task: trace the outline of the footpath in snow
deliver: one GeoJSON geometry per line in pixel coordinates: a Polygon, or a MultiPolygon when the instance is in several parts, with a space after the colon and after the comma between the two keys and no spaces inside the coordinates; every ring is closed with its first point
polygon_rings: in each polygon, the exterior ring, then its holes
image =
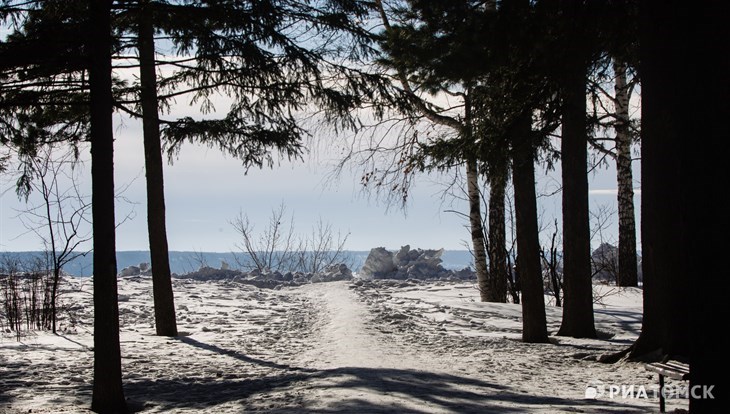
{"type": "Polygon", "coordinates": [[[407,344],[386,336],[372,326],[370,312],[347,283],[338,282],[325,285],[311,285],[302,289],[320,308],[320,317],[311,349],[301,355],[301,364],[319,372],[303,385],[309,391],[305,393],[304,405],[313,411],[330,411],[365,412],[384,411],[393,412],[458,410],[464,399],[478,397],[478,391],[468,379],[455,377],[441,368],[443,362],[407,344]]]}

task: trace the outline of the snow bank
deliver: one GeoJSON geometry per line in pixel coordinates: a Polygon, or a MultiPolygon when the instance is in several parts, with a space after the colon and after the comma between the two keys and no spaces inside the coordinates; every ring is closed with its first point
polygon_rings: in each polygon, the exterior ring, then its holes
{"type": "Polygon", "coordinates": [[[382,247],[372,249],[358,275],[359,278],[368,280],[379,279],[396,279],[400,280],[413,279],[422,280],[431,279],[454,280],[467,280],[472,279],[476,276],[471,269],[467,268],[458,271],[448,270],[443,267],[441,257],[445,249],[433,250],[411,249],[409,245],[405,245],[397,252],[393,253],[382,247]]]}
{"type": "Polygon", "coordinates": [[[278,289],[285,286],[298,286],[303,284],[329,282],[352,279],[353,273],[346,264],[334,264],[327,267],[323,270],[315,273],[293,272],[282,273],[278,271],[268,272],[263,272],[257,269],[252,270],[248,272],[244,271],[231,269],[224,266],[220,269],[204,266],[197,271],[181,275],[173,275],[179,279],[190,279],[202,281],[222,281],[226,280],[251,285],[262,288],[278,289]]]}

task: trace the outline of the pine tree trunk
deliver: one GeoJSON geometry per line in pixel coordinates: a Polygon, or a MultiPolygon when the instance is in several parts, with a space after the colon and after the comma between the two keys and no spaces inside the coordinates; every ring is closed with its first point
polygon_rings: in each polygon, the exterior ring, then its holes
{"type": "Polygon", "coordinates": [[[671,27],[681,28],[678,38],[684,42],[679,59],[671,62],[681,62],[680,70],[673,85],[681,85],[683,96],[677,104],[674,116],[684,121],[676,147],[681,149],[684,163],[681,178],[683,205],[682,221],[684,226],[682,276],[691,284],[685,294],[688,333],[684,336],[691,338],[690,361],[690,387],[714,387],[714,398],[698,398],[692,394],[689,406],[691,413],[714,413],[727,411],[727,373],[720,361],[726,358],[730,343],[724,324],[728,313],[727,290],[722,288],[727,279],[727,259],[723,253],[730,227],[730,220],[726,203],[711,199],[718,190],[718,181],[727,176],[727,122],[730,117],[730,77],[730,63],[727,58],[730,54],[730,44],[716,39],[730,39],[730,28],[727,22],[730,11],[728,2],[717,1],[713,2],[677,2],[671,5],[671,10],[679,9],[681,13],[672,15],[671,27]],[[686,24],[687,20],[699,24],[686,24]]]}
{"type": "MultiPolygon", "coordinates": [[[[685,36],[692,33],[678,34],[684,29],[673,26],[679,23],[671,12],[656,20],[649,19],[655,23],[668,18],[653,28],[651,34],[642,38],[642,73],[647,73],[647,78],[642,83],[642,126],[642,250],[648,249],[651,255],[643,271],[650,271],[649,278],[644,274],[645,311],[645,319],[636,349],[648,342],[652,344],[658,339],[660,348],[665,355],[690,355],[692,336],[688,334],[693,310],[690,306],[694,281],[691,277],[703,263],[695,262],[683,268],[683,256],[693,247],[686,234],[694,230],[687,227],[688,217],[682,215],[681,207],[694,202],[683,194],[687,186],[677,185],[690,177],[696,177],[697,172],[687,166],[693,149],[685,147],[687,138],[700,131],[705,120],[705,113],[692,120],[685,118],[698,114],[687,108],[687,89],[695,88],[681,84],[690,70],[685,66],[688,50],[682,50],[683,45],[687,48],[685,36]],[[649,333],[643,334],[645,326],[649,333]],[[654,299],[657,303],[646,303],[654,299]]],[[[690,185],[702,185],[697,181],[690,185]]],[[[702,105],[699,101],[692,105],[702,105]]],[[[710,168],[703,165],[698,168],[710,168]]]]}
{"type": "Polygon", "coordinates": [[[149,0],[142,0],[140,4],[138,43],[140,59],[141,104],[142,108],[147,194],[147,220],[153,279],[153,293],[155,314],[156,334],[162,336],[177,336],[177,330],[167,242],[162,153],[159,126],[158,103],[156,88],[156,71],[154,41],[154,30],[151,10],[148,10],[149,0]]]}
{"type": "Polygon", "coordinates": [[[658,350],[666,354],[670,323],[669,311],[671,307],[670,280],[675,277],[670,274],[679,271],[680,262],[677,249],[682,241],[677,227],[678,219],[673,207],[679,202],[678,186],[678,153],[669,140],[675,138],[675,131],[679,126],[669,104],[678,98],[675,93],[674,80],[669,72],[675,65],[665,68],[663,55],[672,55],[672,44],[666,43],[665,34],[660,36],[642,39],[642,50],[641,73],[647,75],[642,81],[642,140],[641,181],[642,189],[641,218],[643,287],[643,311],[642,330],[630,354],[633,359],[658,350]]]}
{"type": "Polygon", "coordinates": [[[89,72],[90,92],[92,204],[94,311],[94,373],[92,397],[92,411],[107,413],[111,412],[122,413],[127,411],[122,385],[121,356],[119,337],[119,313],[118,308],[115,241],[113,143],[111,57],[111,0],[92,0],[90,5],[88,50],[90,54],[90,67],[89,72]]]}
{"type": "Polygon", "coordinates": [[[625,287],[633,287],[638,286],[635,218],[631,147],[631,137],[629,127],[629,89],[627,85],[626,66],[623,62],[614,60],[616,107],[616,114],[618,119],[615,127],[616,133],[617,168],[619,229],[618,260],[619,267],[617,285],[625,287]]]}
{"type": "Polygon", "coordinates": [[[517,249],[519,257],[518,266],[522,291],[523,342],[538,343],[548,342],[544,295],[540,257],[540,251],[534,169],[534,156],[530,138],[530,117],[525,117],[516,129],[515,134],[512,138],[513,147],[512,151],[513,163],[512,170],[514,190],[517,249]]]}
{"type": "Polygon", "coordinates": [[[661,93],[654,95],[654,79],[650,78],[642,81],[642,136],[641,185],[642,191],[641,218],[643,293],[643,313],[641,333],[634,344],[630,357],[637,358],[662,348],[667,329],[666,309],[667,305],[665,273],[675,266],[672,252],[667,250],[671,241],[667,240],[671,233],[664,230],[672,219],[663,213],[662,205],[667,201],[662,193],[662,173],[660,169],[662,154],[662,143],[650,136],[663,133],[663,128],[672,128],[662,121],[667,118],[657,106],[656,99],[660,100],[661,93]]]}
{"type": "Polygon", "coordinates": [[[482,222],[481,209],[481,199],[479,190],[477,160],[466,160],[467,191],[469,200],[469,213],[471,237],[478,285],[481,301],[488,301],[487,293],[489,288],[486,252],[486,247],[482,222]]]}
{"type": "Polygon", "coordinates": [[[488,218],[489,222],[489,280],[487,294],[487,301],[494,302],[507,303],[507,278],[508,273],[506,249],[505,206],[505,193],[507,182],[506,176],[507,172],[506,163],[495,163],[490,174],[489,181],[490,185],[489,210],[488,218]]]}
{"type": "Polygon", "coordinates": [[[563,189],[562,193],[564,288],[563,319],[558,335],[582,338],[596,338],[594,322],[590,257],[590,236],[587,170],[586,95],[585,90],[587,69],[578,56],[574,61],[566,63],[563,85],[563,107],[561,155],[563,189]]]}
{"type": "Polygon", "coordinates": [[[718,180],[727,174],[725,144],[730,106],[727,99],[730,89],[728,55],[730,51],[726,42],[713,42],[729,36],[726,17],[730,12],[727,2],[702,3],[645,1],[641,3],[640,26],[642,92],[642,242],[644,274],[645,314],[641,334],[636,344],[657,344],[666,355],[685,355],[689,351],[690,373],[690,413],[714,413],[726,411],[726,373],[720,362],[726,356],[729,343],[722,321],[727,314],[726,290],[720,288],[727,276],[726,261],[719,246],[730,231],[726,206],[708,198],[718,190],[718,180]],[[702,387],[713,390],[714,398],[703,398],[702,387]],[[697,26],[686,22],[703,22],[697,26]],[[647,265],[647,249],[651,255],[647,265]],[[646,298],[652,292],[652,300],[646,298]]]}

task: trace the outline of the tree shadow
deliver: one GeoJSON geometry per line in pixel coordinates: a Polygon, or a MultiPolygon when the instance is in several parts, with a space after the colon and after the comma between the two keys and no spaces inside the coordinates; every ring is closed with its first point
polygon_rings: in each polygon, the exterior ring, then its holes
{"type": "Polygon", "coordinates": [[[512,386],[493,383],[472,377],[412,369],[350,367],[316,370],[287,365],[247,356],[239,352],[200,342],[191,338],[177,338],[186,344],[252,364],[273,369],[273,373],[253,378],[207,378],[203,379],[169,378],[154,380],[145,379],[128,381],[125,387],[130,399],[164,410],[187,409],[208,410],[221,404],[235,403],[245,410],[261,409],[262,403],[266,412],[295,413],[327,413],[342,412],[365,413],[421,413],[446,411],[464,413],[503,412],[523,412],[546,407],[557,412],[572,411],[611,412],[644,412],[644,409],[614,401],[579,399],[530,395],[512,386]],[[342,389],[353,390],[335,403],[323,407],[311,398],[305,398],[305,393],[324,393],[342,389]],[[376,396],[369,399],[361,395],[376,396]],[[386,395],[390,397],[382,399],[377,397],[386,395]]]}
{"type": "MultiPolygon", "coordinates": [[[[67,375],[60,368],[59,364],[53,362],[35,361],[24,358],[11,362],[0,359],[0,413],[5,413],[6,407],[11,407],[14,401],[20,400],[28,390],[32,390],[34,396],[44,395],[47,390],[53,390],[53,395],[45,395],[44,401],[58,406],[85,405],[81,400],[85,394],[91,397],[91,384],[83,382],[68,382],[64,384],[52,381],[48,378],[47,373],[55,373],[59,376],[67,375]]],[[[53,351],[53,347],[37,347],[53,351]]],[[[7,412],[16,412],[10,410],[7,412]]]]}
{"type": "Polygon", "coordinates": [[[188,336],[180,336],[175,338],[181,342],[204,350],[231,357],[244,362],[265,367],[288,371],[314,371],[303,368],[296,367],[286,364],[281,364],[274,362],[252,357],[237,351],[223,348],[215,345],[203,343],[188,336]]]}
{"type": "Polygon", "coordinates": [[[600,325],[605,325],[609,324],[620,327],[620,329],[628,333],[634,334],[638,336],[641,330],[643,317],[643,313],[638,313],[634,311],[628,311],[613,309],[609,310],[599,309],[594,309],[595,314],[601,315],[601,319],[596,322],[600,325]]]}

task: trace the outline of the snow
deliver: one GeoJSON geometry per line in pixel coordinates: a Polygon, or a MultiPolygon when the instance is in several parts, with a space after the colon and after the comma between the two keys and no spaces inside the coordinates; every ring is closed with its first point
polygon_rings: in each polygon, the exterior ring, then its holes
{"type": "MultiPolygon", "coordinates": [[[[657,398],[584,398],[588,384],[644,385],[648,389],[656,387],[657,379],[640,364],[626,361],[608,365],[594,361],[598,355],[623,349],[639,334],[641,319],[641,290],[596,286],[596,321],[600,339],[576,339],[551,336],[551,344],[527,344],[520,342],[521,316],[520,305],[479,303],[474,283],[437,281],[361,280],[311,284],[274,290],[228,281],[173,280],[180,336],[176,338],[154,337],[151,280],[137,276],[119,278],[121,337],[125,393],[132,408],[145,412],[214,412],[218,413],[261,412],[383,412],[442,413],[487,412],[650,412],[658,410],[657,398]]],[[[89,278],[68,278],[61,302],[68,310],[63,312],[59,336],[44,332],[30,333],[17,342],[13,333],[4,332],[0,338],[0,413],[41,412],[86,412],[90,404],[93,362],[92,287],[89,278]]],[[[547,307],[549,330],[554,335],[560,324],[561,308],[547,307]]],[[[669,408],[686,407],[686,400],[669,400],[669,408]]]]}

